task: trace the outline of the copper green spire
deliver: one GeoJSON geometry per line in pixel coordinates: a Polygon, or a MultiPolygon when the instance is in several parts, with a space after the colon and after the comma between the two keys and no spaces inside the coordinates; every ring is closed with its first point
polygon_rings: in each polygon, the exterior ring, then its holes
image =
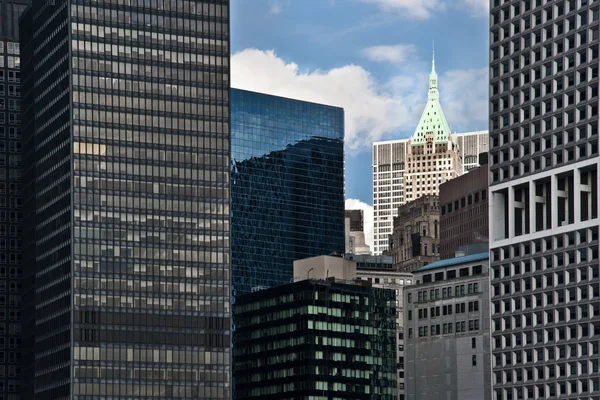
{"type": "Polygon", "coordinates": [[[448,124],[439,101],[438,82],[438,77],[435,68],[435,54],[433,49],[432,58],[432,68],[429,77],[429,83],[428,100],[417,127],[411,141],[412,145],[423,145],[429,139],[436,143],[444,143],[448,141],[451,135],[451,131],[448,124]]]}

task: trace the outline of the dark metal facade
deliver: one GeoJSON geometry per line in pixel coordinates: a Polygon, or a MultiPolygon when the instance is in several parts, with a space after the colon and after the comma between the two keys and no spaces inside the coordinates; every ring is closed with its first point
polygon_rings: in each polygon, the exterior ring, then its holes
{"type": "Polygon", "coordinates": [[[21,142],[20,53],[18,20],[20,15],[27,6],[27,1],[0,1],[0,400],[19,400],[21,387],[22,315],[23,291],[22,218],[22,165],[21,142]]]}
{"type": "Polygon", "coordinates": [[[116,0],[100,2],[74,1],[35,2],[22,21],[25,117],[24,138],[28,256],[31,271],[26,278],[31,291],[27,323],[32,352],[27,355],[28,377],[35,377],[25,398],[46,399],[154,398],[205,399],[230,399],[229,148],[229,2],[225,0],[188,1],[180,0],[116,0]]]}
{"type": "Polygon", "coordinates": [[[311,280],[306,280],[237,297],[235,311],[237,344],[234,364],[237,399],[285,400],[320,399],[358,399],[396,400],[396,291],[355,285],[311,280]]]}

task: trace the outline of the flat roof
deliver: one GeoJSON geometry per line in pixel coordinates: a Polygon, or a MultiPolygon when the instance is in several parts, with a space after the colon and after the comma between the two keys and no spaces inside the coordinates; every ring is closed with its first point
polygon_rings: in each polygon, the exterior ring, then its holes
{"type": "Polygon", "coordinates": [[[435,262],[428,265],[421,267],[413,272],[422,272],[442,268],[463,264],[477,261],[481,261],[489,259],[489,252],[483,252],[485,253],[480,253],[461,257],[457,257],[449,259],[441,260],[435,262]]]}

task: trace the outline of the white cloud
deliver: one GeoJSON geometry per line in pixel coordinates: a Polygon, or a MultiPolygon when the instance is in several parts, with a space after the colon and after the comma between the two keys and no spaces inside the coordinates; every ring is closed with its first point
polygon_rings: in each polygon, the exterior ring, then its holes
{"type": "Polygon", "coordinates": [[[482,68],[480,69],[459,70],[447,71],[440,80],[440,92],[442,105],[444,112],[453,131],[463,131],[467,129],[481,127],[487,130],[488,120],[488,68],[482,68]]]}
{"type": "Polygon", "coordinates": [[[489,0],[461,0],[470,12],[472,16],[477,17],[487,17],[489,14],[489,4],[490,4],[489,0]]]}
{"type": "Polygon", "coordinates": [[[416,46],[412,44],[399,44],[395,45],[381,45],[369,47],[362,50],[363,55],[372,61],[379,62],[401,63],[407,60],[409,57],[414,55],[416,51],[416,46]]]}
{"type": "Polygon", "coordinates": [[[400,13],[403,16],[408,18],[427,19],[431,17],[433,13],[445,7],[445,0],[364,0],[362,1],[375,4],[384,11],[391,11],[400,13]]]}
{"type": "Polygon", "coordinates": [[[384,11],[389,11],[396,12],[407,18],[428,19],[434,14],[443,10],[450,6],[460,10],[467,10],[470,15],[474,17],[481,17],[486,16],[489,10],[489,0],[362,0],[362,1],[375,4],[384,11]]]}
{"type": "MultiPolygon", "coordinates": [[[[302,70],[296,63],[288,62],[277,56],[273,50],[246,49],[232,55],[232,87],[307,101],[343,107],[345,112],[345,138],[346,148],[351,154],[371,149],[372,142],[392,137],[397,138],[412,134],[425,103],[427,94],[427,70],[417,74],[405,74],[397,76],[387,82],[378,82],[366,69],[356,65],[347,65],[327,70],[302,70]]],[[[442,105],[451,128],[455,131],[477,130],[487,126],[488,84],[486,69],[449,71],[439,76],[442,105]]]]}
{"type": "Polygon", "coordinates": [[[373,228],[373,207],[370,205],[360,201],[356,199],[345,199],[345,209],[348,210],[363,209],[365,240],[366,244],[370,246],[372,252],[373,250],[374,231],[373,228]]]}
{"type": "Polygon", "coordinates": [[[277,15],[281,14],[282,10],[282,6],[278,0],[270,0],[269,3],[269,10],[267,14],[268,15],[277,15]]]}
{"type": "MultiPolygon", "coordinates": [[[[347,149],[352,153],[371,147],[372,143],[402,127],[415,123],[423,103],[418,102],[413,92],[394,94],[384,90],[368,71],[357,65],[348,65],[328,70],[301,70],[297,64],[288,62],[277,56],[273,50],[265,51],[254,49],[247,49],[233,55],[231,63],[232,87],[341,107],[345,109],[345,140],[347,149]]],[[[426,88],[421,88],[421,92],[426,93],[426,88]]]]}

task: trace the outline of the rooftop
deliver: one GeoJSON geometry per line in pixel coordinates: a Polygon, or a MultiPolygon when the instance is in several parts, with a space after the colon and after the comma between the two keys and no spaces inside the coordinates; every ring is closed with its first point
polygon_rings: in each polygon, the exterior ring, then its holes
{"type": "Polygon", "coordinates": [[[480,253],[466,256],[442,260],[435,262],[420,268],[414,271],[415,273],[419,272],[423,272],[452,266],[464,264],[472,262],[487,260],[489,259],[489,252],[480,253]]]}

